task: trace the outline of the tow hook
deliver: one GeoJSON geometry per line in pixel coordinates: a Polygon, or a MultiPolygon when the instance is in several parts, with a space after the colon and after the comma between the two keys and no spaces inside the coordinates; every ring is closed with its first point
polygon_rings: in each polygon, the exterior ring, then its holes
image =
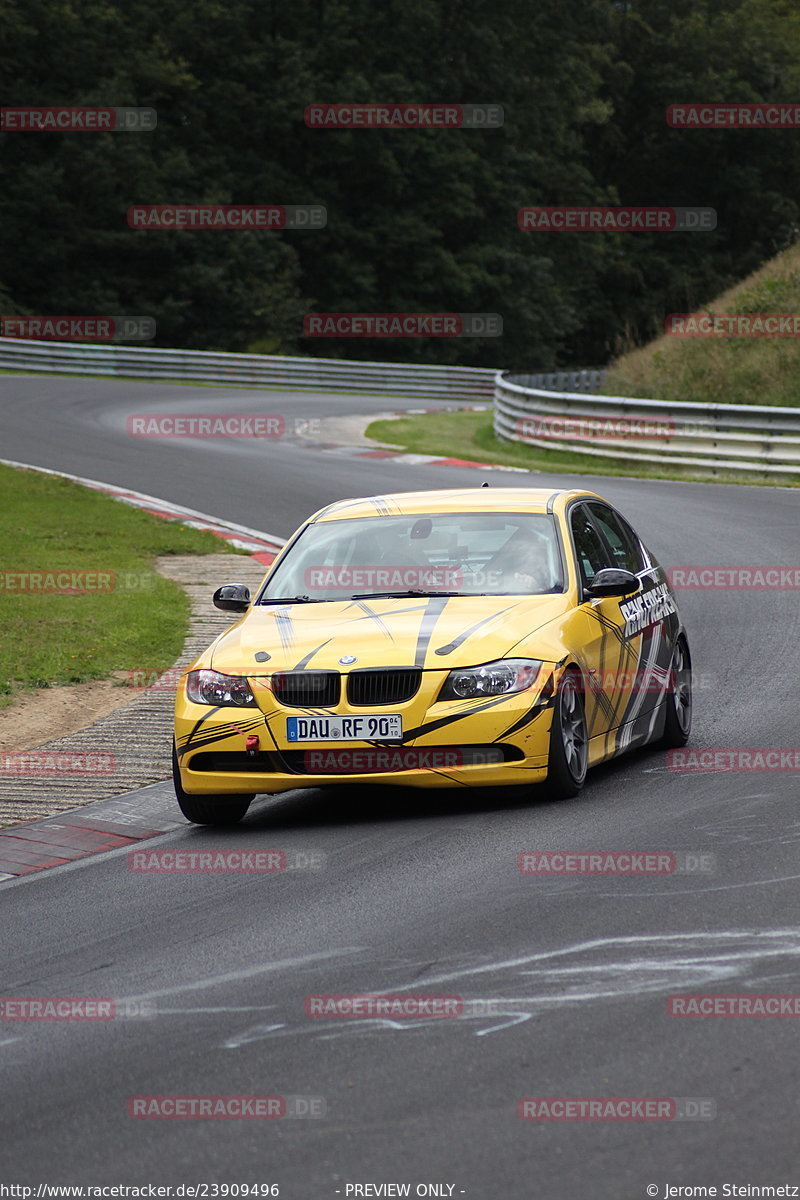
{"type": "Polygon", "coordinates": [[[246,741],[246,752],[248,756],[252,758],[255,757],[259,750],[260,746],[260,740],[258,736],[252,734],[247,736],[246,741]]]}

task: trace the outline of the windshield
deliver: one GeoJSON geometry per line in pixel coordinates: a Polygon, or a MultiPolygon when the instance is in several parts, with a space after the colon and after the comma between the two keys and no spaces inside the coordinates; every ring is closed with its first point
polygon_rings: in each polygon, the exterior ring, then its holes
{"type": "Polygon", "coordinates": [[[305,529],[271,575],[258,604],[287,600],[335,600],[397,595],[488,595],[562,593],[563,572],[554,519],[550,515],[525,513],[448,513],[440,514],[354,518],[310,525],[305,529]]]}

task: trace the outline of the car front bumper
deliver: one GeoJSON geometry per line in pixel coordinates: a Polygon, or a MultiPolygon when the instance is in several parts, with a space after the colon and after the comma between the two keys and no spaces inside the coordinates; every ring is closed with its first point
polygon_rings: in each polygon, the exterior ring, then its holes
{"type": "MultiPolygon", "coordinates": [[[[189,702],[184,689],[179,687],[176,703],[175,733],[181,782],[187,794],[277,793],[293,789],[358,783],[427,788],[507,786],[535,783],[546,777],[552,715],[553,668],[549,664],[530,689],[504,696],[452,701],[436,701],[446,672],[428,681],[412,700],[383,708],[403,715],[403,742],[335,742],[292,744],[287,739],[287,717],[316,714],[278,704],[269,688],[257,680],[251,681],[260,707],[210,707],[189,702]]],[[[344,703],[325,711],[325,715],[370,715],[370,709],[353,709],[344,703]]]]}

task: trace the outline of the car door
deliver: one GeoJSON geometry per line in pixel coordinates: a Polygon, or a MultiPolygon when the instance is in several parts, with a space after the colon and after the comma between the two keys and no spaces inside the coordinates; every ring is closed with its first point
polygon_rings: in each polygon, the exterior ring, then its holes
{"type": "MultiPolygon", "coordinates": [[[[652,731],[652,714],[662,700],[670,682],[670,670],[675,640],[680,624],[676,606],[665,572],[644,547],[625,519],[609,505],[600,501],[587,501],[587,508],[598,531],[611,552],[613,565],[637,575],[642,586],[639,592],[615,602],[619,615],[621,636],[636,659],[635,667],[620,692],[618,702],[621,730],[617,739],[617,750],[621,751],[646,740],[652,731]]],[[[605,613],[614,620],[614,608],[608,608],[605,613]]]]}
{"type": "Polygon", "coordinates": [[[622,621],[618,600],[614,598],[590,598],[585,591],[595,575],[602,569],[615,565],[611,551],[592,518],[586,502],[580,501],[571,506],[568,515],[569,525],[579,584],[577,621],[574,627],[574,649],[581,665],[584,681],[585,709],[590,743],[590,763],[601,760],[610,753],[607,740],[609,732],[617,726],[617,690],[615,685],[631,655],[621,635],[622,621]]]}

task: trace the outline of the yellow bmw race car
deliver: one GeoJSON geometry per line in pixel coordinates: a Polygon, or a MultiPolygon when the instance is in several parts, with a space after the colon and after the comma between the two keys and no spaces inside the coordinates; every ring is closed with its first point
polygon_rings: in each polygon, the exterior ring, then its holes
{"type": "Polygon", "coordinates": [[[566,797],[579,793],[589,767],[651,741],[671,748],[687,743],[691,721],[691,666],[688,642],[666,574],[624,518],[599,495],[575,490],[484,488],[404,493],[336,502],[311,516],[281,551],[253,599],[244,584],[223,585],[214,595],[216,607],[243,614],[189,668],[177,688],[173,779],[180,808],[189,821],[221,825],[241,820],[255,794],[357,782],[430,788],[532,784],[545,781],[551,795],[566,797]]]}

